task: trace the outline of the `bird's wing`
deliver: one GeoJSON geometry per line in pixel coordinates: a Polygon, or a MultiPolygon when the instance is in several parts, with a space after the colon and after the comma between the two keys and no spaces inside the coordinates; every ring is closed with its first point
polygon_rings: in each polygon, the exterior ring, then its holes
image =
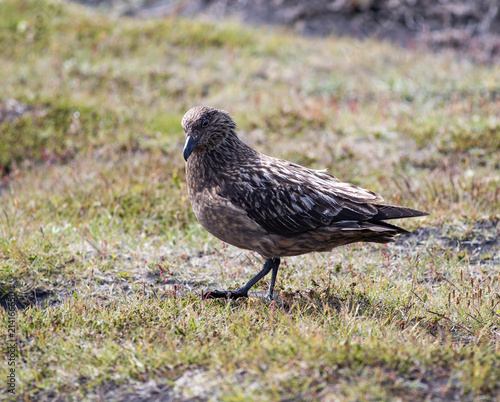
{"type": "Polygon", "coordinates": [[[371,203],[378,203],[384,201],[379,195],[351,184],[339,182],[336,178],[328,174],[315,171],[284,161],[280,164],[276,164],[265,169],[242,169],[239,179],[233,182],[231,187],[226,187],[221,195],[237,206],[245,210],[248,216],[269,232],[285,235],[292,235],[322,226],[327,226],[339,221],[368,220],[377,215],[379,209],[371,203]]]}

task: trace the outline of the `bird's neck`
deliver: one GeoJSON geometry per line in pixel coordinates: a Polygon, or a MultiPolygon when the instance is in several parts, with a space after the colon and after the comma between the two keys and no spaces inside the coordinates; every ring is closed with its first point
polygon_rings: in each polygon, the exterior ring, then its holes
{"type": "Polygon", "coordinates": [[[197,153],[193,152],[189,158],[186,166],[188,182],[192,183],[193,188],[199,185],[203,187],[208,187],[221,185],[229,175],[234,175],[239,169],[242,163],[247,163],[253,159],[258,159],[259,153],[238,139],[236,133],[231,133],[215,147],[209,151],[197,153]]]}

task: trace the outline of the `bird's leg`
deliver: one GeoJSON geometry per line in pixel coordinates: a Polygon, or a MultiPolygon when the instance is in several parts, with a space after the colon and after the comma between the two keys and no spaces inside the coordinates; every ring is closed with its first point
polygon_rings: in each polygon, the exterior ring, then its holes
{"type": "Polygon", "coordinates": [[[268,291],[265,297],[269,300],[273,300],[273,296],[274,288],[277,276],[278,270],[280,263],[280,259],[278,258],[275,258],[271,259],[273,262],[271,277],[271,279],[268,291]]]}
{"type": "MultiPolygon", "coordinates": [[[[217,298],[223,298],[236,299],[242,297],[248,297],[248,293],[249,289],[265,276],[273,269],[273,272],[271,282],[273,288],[276,279],[276,275],[278,270],[279,262],[280,262],[279,258],[270,258],[265,261],[264,265],[262,270],[245,284],[245,285],[234,290],[221,291],[217,290],[207,292],[203,296],[204,299],[217,298]]],[[[270,285],[270,291],[272,296],[272,290],[270,285]]]]}

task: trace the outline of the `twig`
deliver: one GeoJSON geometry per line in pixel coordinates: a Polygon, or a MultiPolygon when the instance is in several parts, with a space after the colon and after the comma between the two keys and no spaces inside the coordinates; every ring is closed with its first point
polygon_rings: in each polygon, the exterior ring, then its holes
{"type": "Polygon", "coordinates": [[[455,322],[443,314],[429,310],[425,310],[430,313],[438,316],[447,320],[454,325],[457,326],[470,333],[474,332],[461,324],[455,322]]]}

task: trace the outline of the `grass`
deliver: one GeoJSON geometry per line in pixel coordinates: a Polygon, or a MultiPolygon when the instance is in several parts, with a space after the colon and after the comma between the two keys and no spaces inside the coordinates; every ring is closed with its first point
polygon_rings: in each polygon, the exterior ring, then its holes
{"type": "MultiPolygon", "coordinates": [[[[295,399],[319,400],[428,399],[498,399],[500,369],[500,288],[499,255],[500,167],[499,66],[476,65],[447,53],[435,54],[399,49],[385,43],[344,38],[306,39],[279,30],[243,28],[232,22],[216,24],[178,19],[148,21],[110,18],[67,3],[46,0],[0,1],[0,275],[0,298],[4,308],[7,292],[13,291],[19,308],[16,318],[16,390],[19,400],[152,398],[160,392],[171,399],[256,400],[295,399]],[[257,297],[235,302],[201,301],[201,289],[241,285],[260,268],[259,256],[221,244],[200,227],[190,208],[185,184],[180,121],[185,111],[196,104],[208,104],[229,110],[239,122],[241,138],[264,152],[316,168],[326,168],[338,177],[381,193],[387,201],[429,211],[431,216],[400,223],[415,233],[387,247],[364,244],[284,260],[276,286],[281,298],[270,304],[257,297]]],[[[0,363],[0,378],[7,377],[9,365],[0,363]]],[[[264,291],[265,279],[255,289],[264,291]]]]}

